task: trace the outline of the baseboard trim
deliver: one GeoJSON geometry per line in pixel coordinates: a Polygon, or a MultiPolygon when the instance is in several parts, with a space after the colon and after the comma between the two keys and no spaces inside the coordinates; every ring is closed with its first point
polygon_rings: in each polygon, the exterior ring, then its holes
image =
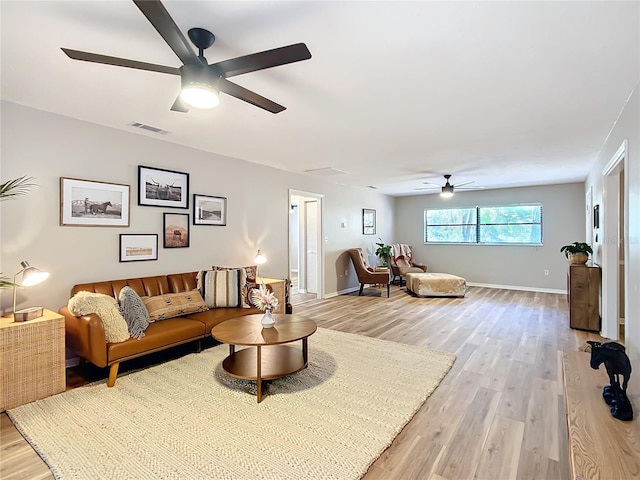
{"type": "Polygon", "coordinates": [[[513,290],[524,291],[530,291],[544,293],[562,294],[566,294],[568,291],[561,289],[551,289],[535,287],[524,286],[504,285],[494,284],[490,284],[471,282],[467,282],[467,286],[472,286],[488,288],[501,289],[513,290]]]}

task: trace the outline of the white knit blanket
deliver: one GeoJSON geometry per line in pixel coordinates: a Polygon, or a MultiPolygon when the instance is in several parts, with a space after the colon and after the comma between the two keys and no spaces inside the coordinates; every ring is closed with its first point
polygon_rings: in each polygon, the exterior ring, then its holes
{"type": "Polygon", "coordinates": [[[79,291],[68,301],[68,308],[71,313],[76,316],[81,316],[93,313],[97,314],[102,320],[105,332],[105,338],[108,343],[115,343],[124,341],[130,338],[127,324],[120,312],[118,303],[116,299],[110,296],[103,294],[83,291],[79,291]]]}

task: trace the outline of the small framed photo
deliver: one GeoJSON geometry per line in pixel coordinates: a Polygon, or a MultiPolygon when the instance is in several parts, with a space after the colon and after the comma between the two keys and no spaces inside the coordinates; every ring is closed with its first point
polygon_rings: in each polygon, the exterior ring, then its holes
{"type": "Polygon", "coordinates": [[[599,204],[594,206],[594,216],[593,214],[594,229],[598,229],[600,226],[600,208],[599,204]]]}
{"type": "Polygon", "coordinates": [[[145,261],[154,260],[158,259],[158,234],[120,234],[120,262],[145,261]]]}
{"type": "Polygon", "coordinates": [[[130,185],[60,177],[60,226],[95,226],[128,227],[130,215],[130,185]]]}
{"type": "Polygon", "coordinates": [[[182,248],[189,247],[189,214],[164,213],[163,230],[164,235],[163,248],[182,248]]]}
{"type": "Polygon", "coordinates": [[[376,234],[376,209],[363,209],[363,234],[367,235],[376,234]]]}
{"type": "Polygon", "coordinates": [[[227,197],[221,197],[197,194],[193,194],[193,225],[200,225],[226,226],[227,208],[227,197]]]}
{"type": "Polygon", "coordinates": [[[188,208],[188,195],[189,174],[181,172],[174,171],[145,166],[138,166],[139,193],[138,204],[145,206],[170,207],[173,208],[188,208]]]}

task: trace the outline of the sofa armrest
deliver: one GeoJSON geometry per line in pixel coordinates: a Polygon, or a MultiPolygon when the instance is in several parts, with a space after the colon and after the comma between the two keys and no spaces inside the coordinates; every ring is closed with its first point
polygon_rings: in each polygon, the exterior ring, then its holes
{"type": "Polygon", "coordinates": [[[65,317],[65,330],[66,346],[83,358],[100,367],[105,367],[108,365],[107,358],[107,345],[104,328],[101,318],[96,314],[92,314],[76,317],[68,309],[66,305],[59,309],[59,313],[65,317]]]}

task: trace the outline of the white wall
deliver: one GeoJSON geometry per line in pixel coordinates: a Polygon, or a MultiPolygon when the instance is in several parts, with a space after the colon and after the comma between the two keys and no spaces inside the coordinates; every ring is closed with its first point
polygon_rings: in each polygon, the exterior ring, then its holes
{"type": "MultiPolygon", "coordinates": [[[[304,174],[295,174],[173,144],[151,134],[128,133],[6,102],[1,102],[2,137],[0,169],[3,181],[23,175],[34,176],[38,185],[27,196],[0,203],[2,240],[0,262],[5,276],[14,276],[22,259],[52,273],[48,282],[18,292],[18,308],[37,305],[56,310],[67,302],[70,289],[76,283],[191,271],[214,265],[250,265],[258,247],[268,258],[269,262],[260,268],[260,275],[285,279],[288,274],[288,244],[289,188],[324,195],[323,244],[325,263],[324,293],[330,295],[358,284],[345,251],[349,248],[370,246],[369,238],[361,234],[361,208],[375,208],[378,212],[378,233],[390,239],[393,222],[393,198],[365,189],[339,186],[304,174]],[[191,193],[225,196],[228,200],[227,227],[191,226],[191,243],[189,248],[163,249],[160,242],[158,261],[118,263],[119,233],[162,233],[162,212],[193,213],[186,210],[138,206],[137,165],[145,165],[190,173],[190,209],[192,204],[191,193]],[[66,177],[126,184],[131,185],[131,216],[129,228],[59,226],[59,177],[66,177]],[[339,225],[346,220],[346,229],[339,225]]],[[[11,309],[11,291],[3,291],[2,310],[11,309]]]]}
{"type": "Polygon", "coordinates": [[[576,241],[584,241],[584,215],[585,207],[584,186],[580,183],[547,186],[459,192],[449,199],[443,199],[437,194],[420,195],[397,198],[395,208],[396,227],[394,241],[400,243],[407,243],[413,246],[415,259],[427,264],[429,271],[449,273],[465,277],[470,283],[550,291],[566,291],[567,260],[559,250],[561,246],[576,241]],[[541,203],[543,207],[543,246],[441,245],[424,245],[424,208],[469,207],[513,204],[517,203],[541,203]],[[544,276],[544,270],[549,270],[549,276],[544,276]]]}
{"type": "MultiPolygon", "coordinates": [[[[602,204],[603,184],[603,177],[602,172],[623,142],[627,139],[627,168],[624,173],[626,184],[626,190],[625,209],[628,213],[624,240],[628,247],[626,262],[627,278],[626,305],[625,314],[627,329],[625,333],[625,343],[629,357],[640,363],[640,98],[639,87],[637,86],[624,108],[600,151],[597,160],[588,177],[585,185],[586,189],[593,188],[594,204],[602,204]]],[[[602,250],[603,243],[609,240],[601,237],[594,246],[598,256],[602,250]]],[[[605,219],[601,217],[600,221],[602,226],[605,219]]],[[[604,270],[602,278],[607,278],[604,270]]],[[[603,285],[603,293],[607,286],[603,285]]]]}

